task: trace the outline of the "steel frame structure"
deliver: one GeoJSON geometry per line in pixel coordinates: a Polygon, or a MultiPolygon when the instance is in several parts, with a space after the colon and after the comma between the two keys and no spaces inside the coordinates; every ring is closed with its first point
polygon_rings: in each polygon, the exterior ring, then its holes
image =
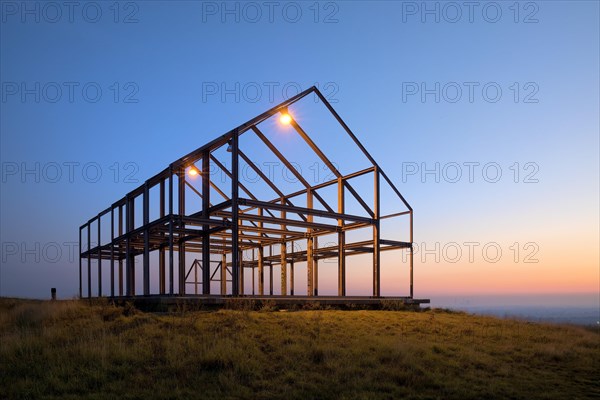
{"type": "Polygon", "coordinates": [[[255,294],[255,270],[258,271],[258,296],[273,296],[273,266],[281,266],[281,288],[279,296],[294,296],[294,263],[307,262],[307,296],[319,296],[318,281],[318,261],[327,258],[337,258],[338,296],[346,296],[346,257],[357,254],[372,254],[373,297],[380,297],[381,252],[396,249],[409,249],[409,299],[413,299],[413,209],[327,100],[316,87],[311,87],[179,159],[79,227],[79,296],[84,297],[83,268],[87,266],[87,297],[92,297],[92,260],[97,260],[97,296],[103,296],[102,273],[108,264],[110,272],[110,297],[137,296],[135,256],[143,256],[141,295],[191,295],[186,286],[193,283],[195,295],[211,295],[211,282],[220,282],[219,296],[243,296],[244,292],[244,269],[252,268],[252,295],[255,294]],[[258,127],[260,123],[287,110],[289,106],[313,92],[370,162],[371,167],[343,176],[294,119],[290,125],[335,176],[333,180],[313,185],[309,184],[258,127]],[[244,134],[255,134],[304,186],[303,190],[285,195],[239,147],[239,137],[244,134]],[[279,197],[260,201],[239,179],[240,160],[244,160],[279,197]],[[410,240],[406,242],[381,238],[380,223],[383,219],[408,214],[410,240]],[[408,211],[380,216],[380,183],[383,177],[408,211]],[[353,187],[349,179],[373,173],[373,210],[353,187]],[[210,163],[218,165],[231,179],[230,189],[222,189],[209,177],[210,163]],[[349,192],[366,211],[367,217],[345,213],[345,192],[349,192]],[[186,186],[202,199],[201,212],[186,213],[186,186]],[[346,243],[346,232],[360,228],[372,228],[372,239],[346,243]],[[150,254],[158,252],[158,293],[151,293],[150,275],[151,267],[150,254]],[[337,204],[334,210],[316,191],[330,186],[337,186],[337,204]],[[159,217],[150,221],[150,192],[151,188],[159,188],[159,217]],[[231,171],[212,153],[223,146],[229,146],[231,171]],[[186,172],[194,168],[201,179],[201,190],[195,189],[186,178],[186,172]],[[317,240],[321,235],[337,235],[337,245],[320,247],[317,240]],[[135,227],[135,199],[142,197],[142,225],[135,227]],[[218,204],[211,204],[210,189],[218,191],[227,200],[218,204]],[[306,196],[306,207],[295,206],[291,199],[300,196],[306,196]],[[186,252],[201,255],[186,269],[186,252]],[[110,229],[110,240],[102,245],[101,234],[106,229],[110,229]],[[306,241],[306,249],[293,249],[294,241],[306,241]],[[269,268],[269,293],[265,294],[265,271],[269,268]],[[92,247],[91,238],[94,231],[98,242],[92,247]],[[251,254],[250,259],[241,259],[244,251],[251,254]],[[325,210],[314,208],[315,201],[320,203],[325,210]],[[325,219],[330,223],[314,222],[314,218],[325,219]],[[227,287],[227,282],[231,282],[231,291],[227,287]]]}

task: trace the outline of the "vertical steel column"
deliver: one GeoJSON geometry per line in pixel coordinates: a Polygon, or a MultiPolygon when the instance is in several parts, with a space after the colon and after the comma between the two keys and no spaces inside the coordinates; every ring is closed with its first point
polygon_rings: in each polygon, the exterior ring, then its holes
{"type": "Polygon", "coordinates": [[[240,291],[240,268],[238,235],[239,221],[239,203],[238,205],[239,195],[238,165],[239,159],[239,143],[238,130],[236,129],[232,132],[231,144],[232,150],[231,154],[232,158],[232,185],[231,192],[232,212],[231,227],[232,253],[232,294],[235,296],[239,295],[240,291]]]}
{"type": "MultiPolygon", "coordinates": [[[[178,269],[178,295],[185,295],[186,290],[185,277],[186,273],[185,268],[186,261],[185,244],[180,237],[178,245],[178,254],[179,258],[178,269]]],[[[184,221],[181,219],[185,214],[185,167],[180,167],[178,174],[178,209],[179,221],[184,221]]],[[[185,228],[185,224],[183,224],[181,228],[185,228]]]]}
{"type": "MultiPolygon", "coordinates": [[[[259,239],[258,256],[257,262],[258,264],[258,281],[259,279],[258,287],[259,295],[264,295],[264,259],[263,261],[264,252],[262,243],[259,239]]],[[[259,207],[258,212],[258,217],[262,217],[263,213],[263,209],[259,207]]],[[[263,225],[262,221],[257,222],[259,229],[262,229],[263,225]]]]}
{"type": "Polygon", "coordinates": [[[260,296],[264,295],[264,272],[263,247],[261,244],[258,250],[258,279],[259,283],[258,284],[258,290],[260,296]]]}
{"type": "Polygon", "coordinates": [[[193,264],[194,272],[194,294],[197,295],[198,293],[198,271],[197,273],[198,266],[198,262],[196,261],[195,260],[193,264]]]}
{"type": "Polygon", "coordinates": [[[82,228],[84,227],[80,227],[79,230],[79,298],[82,298],[82,256],[81,258],[82,250],[82,228]]]}
{"type": "Polygon", "coordinates": [[[98,239],[97,237],[98,253],[98,266],[97,264],[98,270],[98,297],[102,297],[102,264],[101,241],[101,219],[100,215],[98,215],[97,220],[97,233],[98,239]]]}
{"type": "Polygon", "coordinates": [[[221,296],[225,296],[227,292],[226,286],[227,282],[226,253],[222,252],[221,269],[221,279],[220,283],[221,289],[221,296]]]}
{"type": "Polygon", "coordinates": [[[174,294],[174,240],[173,236],[174,232],[173,227],[174,222],[173,215],[174,208],[173,201],[173,192],[174,188],[173,181],[173,169],[171,165],[169,168],[169,234],[169,294],[172,295],[174,294]]]}
{"type": "MultiPolygon", "coordinates": [[[[135,266],[135,253],[131,253],[131,258],[130,279],[128,276],[128,280],[131,284],[131,295],[136,296],[136,286],[135,277],[136,273],[135,266]]],[[[135,230],[135,198],[131,198],[131,209],[130,218],[131,218],[129,235],[131,235],[131,231],[135,230]]]]}
{"type": "Polygon", "coordinates": [[[131,296],[135,295],[134,271],[134,255],[132,254],[131,243],[131,231],[133,230],[134,222],[134,199],[127,196],[126,199],[126,269],[126,295],[131,296]]]}
{"type": "Polygon", "coordinates": [[[243,256],[243,251],[239,249],[239,267],[240,271],[239,276],[240,288],[239,292],[240,296],[245,294],[244,267],[243,256]]]}
{"type": "Polygon", "coordinates": [[[273,266],[272,261],[269,266],[269,286],[270,284],[269,290],[269,294],[272,296],[274,293],[273,286],[274,282],[273,275],[273,266]]]}
{"type": "MultiPolygon", "coordinates": [[[[286,240],[285,234],[282,234],[283,238],[282,242],[280,246],[280,253],[281,275],[281,295],[286,296],[287,294],[287,266],[286,257],[287,259],[286,250],[286,243],[285,238],[286,240]]],[[[284,220],[286,219],[286,212],[281,210],[281,219],[284,220]]],[[[281,224],[280,226],[281,230],[285,230],[287,225],[281,224]]],[[[285,199],[281,198],[282,205],[285,205],[285,199]]]]}
{"type": "MultiPolygon", "coordinates": [[[[135,259],[136,255],[135,250],[131,256],[132,257],[130,273],[131,273],[131,291],[132,295],[136,296],[136,268],[135,259]]],[[[135,230],[135,198],[132,198],[131,201],[131,222],[130,226],[131,231],[135,230]]]]}
{"type": "MultiPolygon", "coordinates": [[[[210,225],[206,224],[203,225],[202,248],[202,261],[203,265],[202,270],[202,293],[205,295],[210,294],[210,236],[208,232],[210,225]]],[[[202,214],[203,218],[208,219],[210,218],[209,212],[210,202],[210,153],[208,150],[203,153],[202,160],[202,214]]]]}
{"type": "Polygon", "coordinates": [[[373,237],[373,296],[378,297],[380,296],[380,218],[380,174],[379,169],[376,165],[374,168],[374,208],[373,237]]]}
{"type": "Polygon", "coordinates": [[[286,244],[284,241],[281,245],[281,261],[280,259],[281,267],[281,295],[286,297],[287,293],[287,267],[286,244]]]}
{"type": "Polygon", "coordinates": [[[254,264],[253,264],[256,259],[256,253],[255,248],[252,248],[251,253],[251,257],[252,263],[251,267],[252,273],[252,295],[254,295],[255,287],[254,289],[255,282],[255,278],[254,273],[255,275],[255,269],[254,264]]]}
{"type": "MultiPolygon", "coordinates": [[[[164,232],[161,232],[161,243],[159,249],[159,291],[160,295],[165,294],[166,290],[165,259],[165,248],[163,244],[162,240],[164,240],[164,232]]],[[[165,181],[163,177],[160,181],[159,190],[159,217],[162,218],[165,216],[165,181]]]]}
{"type": "Polygon", "coordinates": [[[318,297],[318,257],[316,256],[318,247],[318,237],[314,237],[313,242],[314,249],[313,252],[313,271],[314,283],[313,285],[314,295],[318,297]]]}
{"type": "MultiPolygon", "coordinates": [[[[339,229],[338,234],[338,296],[346,296],[346,285],[345,240],[345,233],[343,230],[344,224],[344,220],[340,218],[337,220],[339,229]]],[[[345,214],[345,203],[343,179],[344,178],[338,177],[338,214],[345,214]]]]}
{"type": "MultiPolygon", "coordinates": [[[[118,270],[118,274],[119,296],[123,296],[123,261],[121,255],[119,254],[118,270]]],[[[123,234],[123,205],[119,205],[119,209],[118,216],[119,219],[118,224],[118,234],[120,238],[123,234]]],[[[119,243],[119,249],[122,247],[119,243]]]]}
{"type": "Polygon", "coordinates": [[[148,227],[149,221],[149,187],[147,183],[144,185],[143,200],[143,223],[145,228],[144,231],[144,242],[143,265],[143,294],[146,296],[150,294],[150,256],[149,254],[150,250],[149,231],[148,227]]]}
{"type": "Polygon", "coordinates": [[[294,294],[294,264],[293,257],[292,260],[290,262],[290,295],[293,296],[294,294]]]}
{"type": "Polygon", "coordinates": [[[113,297],[115,296],[115,290],[114,267],[115,266],[114,259],[114,208],[111,206],[110,216],[111,220],[111,239],[110,246],[111,244],[110,253],[110,296],[113,297]]]}
{"type": "Polygon", "coordinates": [[[88,247],[87,245],[88,252],[87,265],[88,269],[87,273],[88,289],[88,298],[91,298],[91,244],[91,222],[88,222],[87,227],[87,241],[88,247]]]}
{"type": "MultiPolygon", "coordinates": [[[[314,296],[314,286],[313,251],[313,243],[312,228],[307,228],[307,296],[314,296]]],[[[307,208],[312,209],[313,207],[313,199],[312,190],[309,188],[307,191],[307,208]]],[[[310,213],[307,217],[307,222],[312,223],[313,221],[313,217],[310,213]]]]}
{"type": "Polygon", "coordinates": [[[411,209],[410,214],[410,247],[409,252],[410,250],[410,256],[409,260],[410,264],[409,266],[410,272],[410,298],[413,298],[414,293],[413,290],[413,212],[411,209]]]}

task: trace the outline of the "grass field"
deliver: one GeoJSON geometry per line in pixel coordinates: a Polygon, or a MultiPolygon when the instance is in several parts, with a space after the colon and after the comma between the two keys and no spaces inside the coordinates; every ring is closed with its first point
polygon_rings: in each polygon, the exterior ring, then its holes
{"type": "Polygon", "coordinates": [[[91,305],[84,301],[43,302],[0,299],[0,399],[11,399],[304,399],[600,399],[600,335],[595,328],[538,324],[436,310],[422,311],[346,311],[324,310],[280,311],[187,311],[182,308],[170,314],[143,313],[131,307],[115,307],[104,301],[91,305]]]}

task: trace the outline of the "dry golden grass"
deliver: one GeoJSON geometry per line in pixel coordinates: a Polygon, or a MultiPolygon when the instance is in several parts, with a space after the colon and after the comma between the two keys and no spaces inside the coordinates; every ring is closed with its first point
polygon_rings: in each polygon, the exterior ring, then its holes
{"type": "Polygon", "coordinates": [[[145,314],[132,308],[114,307],[104,300],[91,305],[84,301],[42,302],[0,299],[0,399],[241,399],[585,399],[600,398],[600,336],[597,331],[580,327],[537,324],[435,310],[424,312],[396,311],[345,311],[321,310],[288,312],[222,311],[184,311],[168,314],[145,314]]]}

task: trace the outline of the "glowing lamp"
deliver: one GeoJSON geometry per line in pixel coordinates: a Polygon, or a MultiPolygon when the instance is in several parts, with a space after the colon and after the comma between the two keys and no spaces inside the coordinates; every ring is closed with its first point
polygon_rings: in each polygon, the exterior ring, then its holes
{"type": "Polygon", "coordinates": [[[192,165],[188,171],[188,174],[191,176],[197,176],[200,172],[197,167],[196,167],[192,165]]]}
{"type": "Polygon", "coordinates": [[[280,117],[280,122],[285,125],[289,125],[291,123],[292,119],[291,115],[287,113],[283,113],[280,117]]]}

